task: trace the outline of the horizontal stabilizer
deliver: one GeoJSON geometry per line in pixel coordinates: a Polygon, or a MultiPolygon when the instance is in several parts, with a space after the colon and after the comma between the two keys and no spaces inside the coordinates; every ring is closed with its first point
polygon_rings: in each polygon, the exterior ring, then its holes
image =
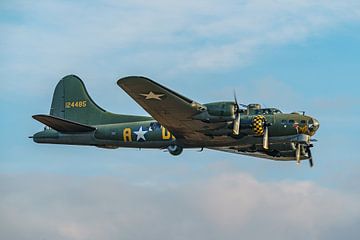
{"type": "Polygon", "coordinates": [[[53,116],[40,114],[41,115],[36,115],[32,116],[34,119],[46,125],[51,128],[60,132],[68,133],[83,132],[90,132],[95,130],[96,128],[91,126],[82,124],[75,122],[56,117],[53,116]]]}

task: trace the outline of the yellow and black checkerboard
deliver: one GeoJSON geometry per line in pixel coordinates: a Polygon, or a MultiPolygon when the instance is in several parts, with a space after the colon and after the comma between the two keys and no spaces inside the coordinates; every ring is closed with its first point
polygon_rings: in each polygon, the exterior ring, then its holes
{"type": "Polygon", "coordinates": [[[256,135],[260,136],[264,135],[264,124],[266,120],[264,116],[260,115],[253,117],[252,125],[253,129],[253,130],[256,135]]]}

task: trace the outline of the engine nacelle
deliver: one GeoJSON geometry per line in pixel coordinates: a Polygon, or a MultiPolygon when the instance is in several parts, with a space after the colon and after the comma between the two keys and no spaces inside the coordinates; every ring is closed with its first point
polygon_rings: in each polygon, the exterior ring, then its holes
{"type": "Polygon", "coordinates": [[[236,106],[233,102],[216,102],[212,103],[204,104],[205,107],[206,105],[206,110],[201,113],[197,115],[193,116],[193,119],[202,120],[200,121],[209,122],[226,122],[233,121],[235,118],[236,106]]]}
{"type": "Polygon", "coordinates": [[[209,114],[209,115],[221,117],[234,117],[236,109],[236,105],[232,102],[217,102],[213,103],[205,104],[206,107],[209,114]]]}

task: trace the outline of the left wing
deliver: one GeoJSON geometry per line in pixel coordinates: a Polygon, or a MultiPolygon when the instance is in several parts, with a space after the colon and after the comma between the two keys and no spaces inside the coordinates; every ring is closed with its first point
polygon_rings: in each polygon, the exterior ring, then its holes
{"type": "Polygon", "coordinates": [[[205,123],[201,121],[193,119],[193,116],[206,110],[206,107],[163,86],[147,78],[143,77],[132,76],[130,77],[126,77],[118,80],[117,84],[141,106],[155,119],[166,128],[177,138],[182,138],[191,142],[207,140],[211,139],[203,133],[206,131],[218,128],[220,124],[213,124],[205,123]]]}
{"type": "MultiPolygon", "coordinates": [[[[294,151],[285,151],[273,152],[265,150],[259,151],[261,150],[253,151],[248,151],[244,149],[235,146],[231,147],[218,147],[210,148],[208,149],[221,151],[225,152],[238,154],[248,156],[267,159],[279,161],[289,161],[296,160],[296,152],[294,151]]],[[[301,160],[308,159],[309,159],[309,156],[302,153],[300,157],[301,160]]]]}
{"type": "Polygon", "coordinates": [[[34,119],[40,122],[57,131],[65,133],[72,133],[87,132],[91,132],[95,130],[96,130],[96,128],[92,126],[83,124],[65,119],[58,117],[49,115],[39,114],[40,115],[36,115],[32,116],[34,119]]]}

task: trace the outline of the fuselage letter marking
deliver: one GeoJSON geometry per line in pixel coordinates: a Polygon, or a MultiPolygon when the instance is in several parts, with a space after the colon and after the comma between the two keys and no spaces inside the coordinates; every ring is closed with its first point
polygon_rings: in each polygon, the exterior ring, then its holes
{"type": "Polygon", "coordinates": [[[124,142],[132,142],[132,133],[131,128],[125,128],[123,131],[123,138],[124,142]]]}
{"type": "Polygon", "coordinates": [[[171,134],[166,128],[162,127],[161,130],[162,128],[162,139],[165,140],[169,140],[171,138],[171,134]]]}
{"type": "Polygon", "coordinates": [[[170,138],[175,139],[175,138],[171,133],[171,132],[166,129],[167,128],[161,127],[162,131],[162,139],[165,140],[169,140],[170,138]]]}

